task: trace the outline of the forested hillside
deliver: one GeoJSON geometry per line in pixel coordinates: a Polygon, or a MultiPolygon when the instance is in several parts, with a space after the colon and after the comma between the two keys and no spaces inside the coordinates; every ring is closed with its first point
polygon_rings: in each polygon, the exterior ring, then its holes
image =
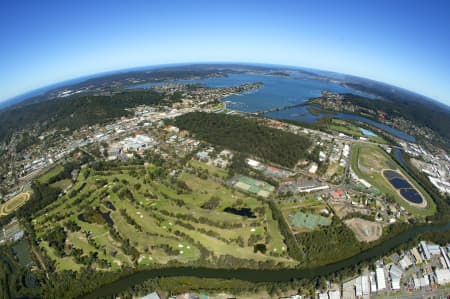
{"type": "Polygon", "coordinates": [[[403,98],[401,98],[395,101],[379,100],[375,100],[351,94],[345,94],[345,101],[351,102],[353,104],[363,107],[376,110],[381,110],[387,113],[388,115],[396,117],[403,117],[421,126],[428,127],[438,134],[450,141],[450,110],[441,107],[437,105],[424,102],[414,101],[403,98]]]}
{"type": "Polygon", "coordinates": [[[254,119],[250,119],[235,115],[218,114],[198,112],[183,115],[175,119],[175,124],[181,129],[188,130],[198,138],[207,142],[254,156],[288,167],[292,167],[301,159],[307,157],[307,149],[311,146],[311,141],[306,137],[297,135],[268,127],[254,119]]]}
{"type": "Polygon", "coordinates": [[[77,96],[70,98],[59,99],[37,103],[15,108],[7,109],[0,112],[0,141],[7,140],[13,132],[36,125],[42,129],[51,128],[67,128],[71,130],[77,129],[85,125],[92,125],[98,123],[103,123],[115,118],[129,115],[131,112],[124,109],[143,104],[157,104],[163,100],[163,95],[152,91],[141,90],[143,91],[127,91],[108,96],[87,95],[83,96],[77,96]]]}

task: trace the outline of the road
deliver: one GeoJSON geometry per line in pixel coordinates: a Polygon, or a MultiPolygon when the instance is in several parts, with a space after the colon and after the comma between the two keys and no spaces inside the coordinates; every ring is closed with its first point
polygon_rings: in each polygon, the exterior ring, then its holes
{"type": "Polygon", "coordinates": [[[422,290],[416,291],[412,294],[399,295],[393,296],[371,296],[371,298],[396,299],[413,299],[434,298],[449,298],[450,294],[450,287],[448,288],[433,290],[422,290]]]}

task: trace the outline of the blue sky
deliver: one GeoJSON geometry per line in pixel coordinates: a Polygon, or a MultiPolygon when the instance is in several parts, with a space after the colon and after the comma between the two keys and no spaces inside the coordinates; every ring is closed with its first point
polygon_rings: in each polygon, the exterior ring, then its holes
{"type": "Polygon", "coordinates": [[[317,1],[194,1],[116,1],[112,0],[104,1],[41,1],[1,0],[0,8],[0,101],[42,86],[85,75],[118,69],[166,63],[228,61],[270,63],[309,67],[357,75],[400,86],[450,104],[450,1],[317,1]]]}

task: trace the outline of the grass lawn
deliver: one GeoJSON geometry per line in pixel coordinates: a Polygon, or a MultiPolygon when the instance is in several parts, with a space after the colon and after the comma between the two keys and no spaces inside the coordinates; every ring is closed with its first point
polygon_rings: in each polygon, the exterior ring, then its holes
{"type": "Polygon", "coordinates": [[[332,118],[331,123],[328,127],[330,130],[343,133],[350,136],[360,137],[364,136],[357,126],[354,125],[346,121],[338,119],[333,119],[332,118]]]}
{"type": "Polygon", "coordinates": [[[373,142],[384,144],[387,144],[386,140],[379,136],[365,136],[361,131],[358,126],[353,124],[353,123],[340,119],[333,119],[332,118],[331,123],[327,128],[333,131],[343,133],[349,136],[358,137],[364,137],[373,142]]]}
{"type": "Polygon", "coordinates": [[[215,175],[219,177],[224,179],[225,178],[228,176],[228,172],[224,169],[199,161],[195,159],[192,159],[189,163],[191,167],[196,168],[204,169],[208,170],[208,173],[212,175],[215,175]]]}
{"type": "MultiPolygon", "coordinates": [[[[84,255],[97,251],[99,259],[104,259],[112,265],[111,270],[119,269],[121,265],[135,266],[135,262],[140,266],[155,264],[165,264],[174,260],[182,263],[195,264],[201,257],[200,245],[216,257],[222,255],[231,255],[237,258],[258,261],[272,261],[294,267],[294,262],[288,257],[277,222],[273,220],[269,206],[264,202],[213,180],[203,179],[191,173],[183,172],[175,179],[185,183],[189,190],[180,191],[175,183],[168,178],[161,180],[148,179],[153,166],[145,168],[141,165],[129,165],[105,171],[95,171],[91,169],[83,169],[69,192],[50,205],[32,221],[38,238],[45,238],[48,232],[58,226],[67,226],[67,221],[74,221],[81,229],[77,233],[67,230],[66,244],[82,250],[84,255]],[[223,211],[226,207],[248,208],[253,211],[255,218],[248,218],[223,211]],[[111,235],[110,229],[117,232],[121,240],[125,240],[139,253],[135,260],[126,253],[123,242],[111,235]],[[247,241],[256,238],[258,243],[265,243],[268,250],[266,254],[256,253],[247,241]],[[89,211],[96,211],[99,224],[79,217],[89,211]],[[203,204],[211,199],[212,196],[220,199],[217,207],[210,209],[202,208],[203,204]],[[109,215],[112,222],[112,227],[102,220],[100,212],[109,215]],[[88,243],[87,235],[95,241],[95,246],[88,243]],[[236,240],[242,238],[243,246],[239,246],[236,240]],[[275,251],[276,255],[268,254],[275,251]]],[[[58,258],[44,240],[41,245],[50,257],[56,261],[58,270],[68,269],[77,270],[82,266],[77,264],[72,257],[58,258]]],[[[193,166],[208,169],[209,173],[225,177],[227,174],[225,170],[193,160],[193,166]]],[[[46,180],[57,173],[58,169],[51,169],[51,175],[47,174],[40,180],[46,180]]]]}
{"type": "Polygon", "coordinates": [[[58,164],[52,168],[47,172],[41,176],[39,177],[38,181],[42,183],[46,183],[50,180],[49,179],[57,175],[63,171],[64,169],[64,167],[60,164],[58,164]]]}

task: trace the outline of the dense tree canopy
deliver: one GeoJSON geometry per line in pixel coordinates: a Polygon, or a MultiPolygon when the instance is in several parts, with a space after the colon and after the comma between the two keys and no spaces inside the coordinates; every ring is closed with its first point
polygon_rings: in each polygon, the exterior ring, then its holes
{"type": "Polygon", "coordinates": [[[176,117],[175,124],[181,129],[185,129],[196,135],[196,137],[213,144],[217,145],[250,155],[288,167],[292,167],[301,159],[307,157],[307,149],[311,146],[311,141],[306,137],[272,128],[266,126],[256,119],[250,119],[235,115],[217,114],[199,112],[195,112],[176,117]]]}

